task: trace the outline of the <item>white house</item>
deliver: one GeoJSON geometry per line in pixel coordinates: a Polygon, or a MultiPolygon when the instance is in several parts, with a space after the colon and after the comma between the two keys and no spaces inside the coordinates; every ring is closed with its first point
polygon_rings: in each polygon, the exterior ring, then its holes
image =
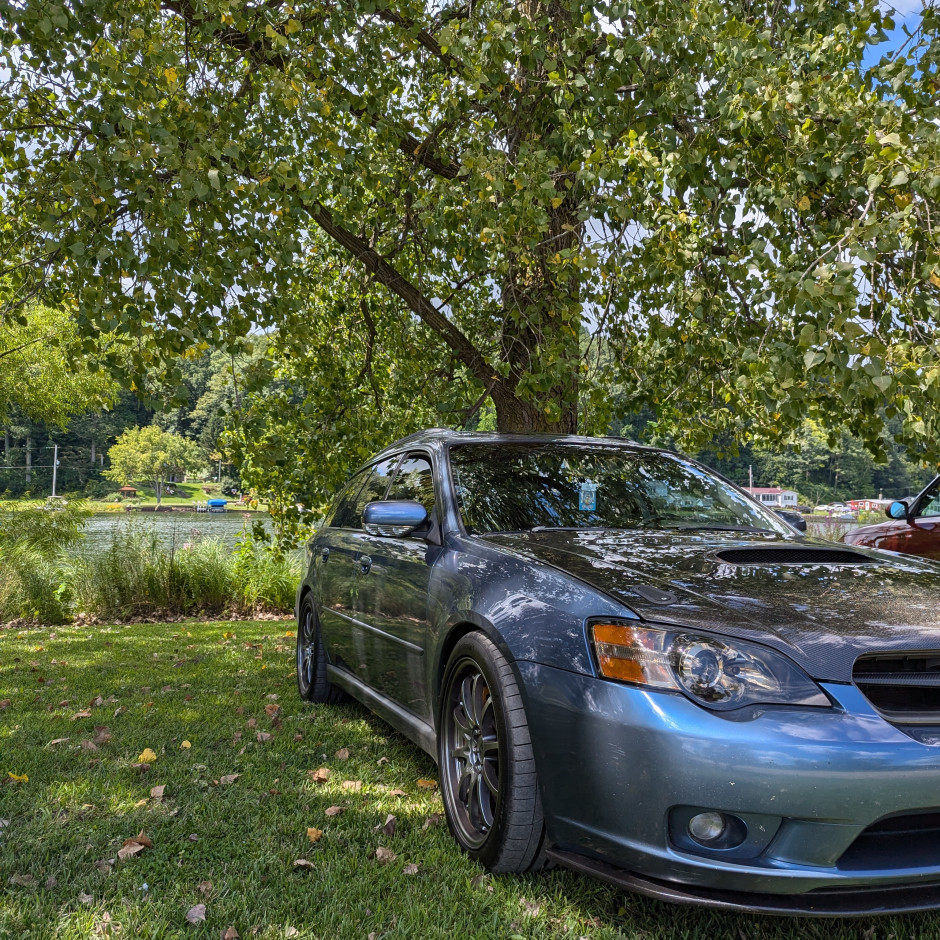
{"type": "Polygon", "coordinates": [[[780,508],[795,508],[798,503],[798,494],[794,491],[777,487],[744,487],[745,491],[749,493],[762,504],[766,506],[780,508]]]}

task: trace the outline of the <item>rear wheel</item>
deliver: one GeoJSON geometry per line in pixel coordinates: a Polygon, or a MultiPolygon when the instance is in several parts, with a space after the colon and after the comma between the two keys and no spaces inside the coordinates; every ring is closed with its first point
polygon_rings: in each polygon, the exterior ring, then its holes
{"type": "Polygon", "coordinates": [[[438,741],[442,795],[449,827],[462,848],[473,858],[494,872],[522,872],[534,870],[543,865],[544,822],[538,789],[533,752],[521,696],[511,667],[495,645],[481,633],[472,633],[459,640],[448,662],[442,689],[438,741]]]}
{"type": "Polygon", "coordinates": [[[321,703],[335,703],[343,701],[346,697],[344,691],[328,681],[326,671],[327,663],[319,623],[311,596],[307,594],[301,605],[297,633],[297,677],[299,694],[303,700],[321,703]]]}

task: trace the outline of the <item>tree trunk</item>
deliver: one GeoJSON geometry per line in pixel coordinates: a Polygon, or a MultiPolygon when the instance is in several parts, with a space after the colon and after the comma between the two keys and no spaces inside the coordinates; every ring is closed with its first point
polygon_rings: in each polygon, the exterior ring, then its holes
{"type": "MultiPolygon", "coordinates": [[[[553,420],[543,408],[522,400],[514,395],[496,392],[495,388],[492,396],[496,411],[496,425],[498,431],[520,433],[542,432],[560,434],[575,434],[578,429],[576,402],[558,401],[561,408],[561,419],[553,420]]],[[[559,394],[559,398],[567,397],[559,394]]]]}
{"type": "Polygon", "coordinates": [[[155,503],[158,509],[161,503],[162,493],[160,480],[154,480],[154,486],[156,497],[157,502],[155,503]]]}
{"type": "Polygon", "coordinates": [[[4,450],[5,464],[9,466],[10,452],[10,440],[9,429],[4,428],[4,450]]]}
{"type": "Polygon", "coordinates": [[[28,432],[26,436],[26,466],[25,483],[31,483],[31,463],[32,459],[31,450],[31,433],[28,432]]]}
{"type": "Polygon", "coordinates": [[[91,466],[93,466],[95,462],[96,456],[96,443],[93,437],[91,440],[91,466]]]}

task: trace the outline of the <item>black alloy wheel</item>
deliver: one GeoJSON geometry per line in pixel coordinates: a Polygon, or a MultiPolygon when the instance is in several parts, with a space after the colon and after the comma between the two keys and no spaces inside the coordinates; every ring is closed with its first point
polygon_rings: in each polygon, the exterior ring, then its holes
{"type": "Polygon", "coordinates": [[[298,688],[301,699],[319,703],[336,703],[344,700],[346,696],[342,690],[328,681],[326,673],[327,662],[318,620],[311,596],[307,594],[301,605],[297,631],[296,664],[298,688]]]}
{"type": "Polygon", "coordinates": [[[442,688],[438,740],[442,793],[449,828],[465,852],[494,872],[519,872],[535,870],[543,865],[544,824],[532,750],[522,701],[512,668],[496,646],[482,633],[470,633],[458,641],[449,659],[442,688]]]}

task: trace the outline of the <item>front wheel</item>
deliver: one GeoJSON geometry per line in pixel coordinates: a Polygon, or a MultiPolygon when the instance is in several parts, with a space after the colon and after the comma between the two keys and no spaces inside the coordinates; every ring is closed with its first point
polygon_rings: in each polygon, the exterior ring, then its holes
{"type": "Polygon", "coordinates": [[[443,800],[449,827],[464,851],[492,871],[516,873],[535,870],[543,864],[544,823],[529,732],[521,697],[512,669],[497,647],[482,633],[471,633],[459,640],[450,657],[444,678],[439,718],[438,746],[443,800]]]}
{"type": "Polygon", "coordinates": [[[328,681],[326,671],[326,657],[319,623],[311,596],[307,594],[301,605],[298,623],[296,660],[298,688],[300,697],[305,700],[320,703],[336,703],[346,699],[344,691],[328,681]]]}

